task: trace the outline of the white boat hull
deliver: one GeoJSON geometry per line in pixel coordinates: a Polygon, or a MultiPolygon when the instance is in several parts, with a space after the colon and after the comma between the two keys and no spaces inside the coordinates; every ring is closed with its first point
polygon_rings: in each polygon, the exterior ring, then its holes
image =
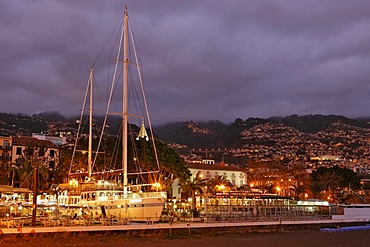
{"type": "Polygon", "coordinates": [[[159,220],[165,204],[166,198],[162,197],[145,197],[147,198],[125,199],[120,199],[108,201],[94,202],[92,201],[83,203],[82,206],[86,207],[89,214],[95,217],[102,217],[113,218],[118,220],[141,221],[139,222],[149,221],[153,221],[155,222],[159,220]]]}
{"type": "Polygon", "coordinates": [[[160,192],[141,192],[139,193],[131,192],[125,197],[121,191],[109,190],[90,190],[82,192],[77,196],[68,195],[67,190],[58,197],[59,205],[66,209],[69,216],[80,216],[91,219],[98,220],[105,218],[118,220],[137,221],[145,222],[150,221],[158,221],[164,208],[166,200],[166,193],[160,192]]]}

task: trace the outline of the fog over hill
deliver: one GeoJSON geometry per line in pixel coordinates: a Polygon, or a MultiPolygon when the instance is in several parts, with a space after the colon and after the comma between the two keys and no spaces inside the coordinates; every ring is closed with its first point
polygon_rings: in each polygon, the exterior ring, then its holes
{"type": "MultiPolygon", "coordinates": [[[[266,128],[273,129],[277,131],[283,132],[288,128],[293,129],[301,133],[305,133],[310,134],[328,130],[332,130],[333,125],[346,126],[356,129],[356,133],[361,129],[369,129],[370,126],[368,122],[369,118],[357,119],[351,119],[343,116],[331,115],[306,115],[302,116],[294,115],[283,117],[259,118],[250,118],[246,119],[236,118],[233,123],[226,124],[217,120],[213,120],[204,122],[186,121],[170,123],[154,127],[154,132],[156,137],[168,143],[174,143],[186,146],[190,148],[235,148],[242,147],[245,143],[245,138],[241,136],[243,132],[251,130],[262,132],[267,131],[266,128]]],[[[35,132],[47,131],[51,134],[55,134],[66,129],[73,130],[77,128],[76,121],[80,117],[66,118],[57,112],[45,112],[29,116],[21,114],[0,113],[0,134],[5,135],[30,135],[35,132]]],[[[120,126],[121,121],[119,117],[115,117],[108,122],[110,126],[109,131],[115,132],[120,126]]],[[[102,117],[96,117],[96,125],[102,122],[102,117]]],[[[256,139],[255,142],[261,142],[256,139]]]]}

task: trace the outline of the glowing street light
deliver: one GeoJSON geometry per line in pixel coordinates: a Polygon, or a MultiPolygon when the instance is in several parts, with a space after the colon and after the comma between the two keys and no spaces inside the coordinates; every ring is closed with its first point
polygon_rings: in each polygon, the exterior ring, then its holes
{"type": "Polygon", "coordinates": [[[153,184],[152,183],[152,187],[158,191],[160,189],[161,185],[161,184],[157,182],[153,184]]]}
{"type": "Polygon", "coordinates": [[[224,191],[226,188],[226,186],[222,184],[220,185],[218,185],[216,186],[217,190],[224,192],[224,191]]]}
{"type": "Polygon", "coordinates": [[[281,189],[278,185],[276,188],[277,193],[279,194],[281,191],[281,189]]]}

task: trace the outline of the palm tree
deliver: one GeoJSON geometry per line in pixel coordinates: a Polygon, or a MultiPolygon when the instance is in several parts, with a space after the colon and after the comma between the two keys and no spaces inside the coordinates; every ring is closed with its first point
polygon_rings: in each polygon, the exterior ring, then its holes
{"type": "Polygon", "coordinates": [[[38,187],[46,190],[49,186],[49,178],[50,172],[47,168],[45,162],[46,162],[45,157],[45,149],[42,147],[37,147],[27,146],[24,151],[23,155],[17,159],[15,165],[14,163],[11,169],[12,177],[12,185],[16,179],[17,186],[31,189],[33,184],[33,179],[32,175],[34,166],[37,166],[39,169],[39,180],[40,182],[38,187]]]}
{"type": "Polygon", "coordinates": [[[302,198],[302,194],[306,192],[306,187],[303,185],[297,185],[299,184],[292,186],[294,187],[295,197],[296,200],[300,200],[302,198]]]}
{"type": "Polygon", "coordinates": [[[230,190],[230,189],[234,187],[232,183],[225,177],[221,175],[216,175],[216,176],[212,178],[208,181],[207,186],[210,192],[212,192],[212,194],[214,194],[218,191],[230,190]]]}
{"type": "Polygon", "coordinates": [[[32,168],[31,163],[27,161],[24,157],[21,157],[17,159],[15,164],[13,164],[11,170],[10,168],[10,172],[12,177],[11,185],[17,187],[22,187],[31,188],[31,180],[27,179],[29,178],[31,173],[32,173],[32,168]]]}
{"type": "Polygon", "coordinates": [[[189,195],[192,199],[192,203],[191,206],[192,212],[196,212],[196,195],[197,191],[202,197],[203,193],[203,188],[205,185],[205,179],[203,179],[201,174],[199,171],[192,180],[190,177],[189,177],[180,181],[180,187],[182,190],[182,192],[188,199],[189,195]]]}

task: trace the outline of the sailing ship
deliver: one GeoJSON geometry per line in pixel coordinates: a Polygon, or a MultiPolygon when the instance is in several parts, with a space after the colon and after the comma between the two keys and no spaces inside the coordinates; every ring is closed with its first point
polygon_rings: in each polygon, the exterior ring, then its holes
{"type": "MultiPolygon", "coordinates": [[[[144,109],[146,109],[147,117],[139,117],[142,121],[140,130],[136,139],[143,139],[148,142],[151,138],[155,159],[158,165],[158,171],[128,172],[128,141],[130,124],[129,120],[133,115],[128,112],[128,102],[129,67],[133,64],[139,64],[139,61],[131,61],[128,55],[129,47],[129,21],[127,7],[125,7],[122,29],[120,35],[120,48],[123,43],[123,49],[118,48],[116,61],[115,72],[112,78],[111,90],[106,109],[106,117],[103,122],[101,132],[103,135],[107,121],[107,116],[110,115],[110,107],[112,103],[113,89],[117,87],[116,83],[118,76],[118,63],[123,64],[122,83],[123,81],[122,111],[120,115],[122,123],[122,168],[114,170],[95,172],[93,170],[101,144],[103,137],[100,137],[97,151],[93,152],[92,147],[93,132],[92,128],[93,124],[93,111],[92,107],[93,97],[93,68],[91,68],[88,82],[87,93],[85,95],[84,105],[86,103],[88,94],[90,106],[89,108],[88,161],[87,171],[70,171],[69,183],[59,185],[58,205],[70,209],[69,214],[74,215],[81,214],[85,217],[102,218],[114,218],[118,220],[141,221],[158,221],[160,217],[166,201],[166,193],[160,191],[160,187],[159,183],[152,181],[145,183],[138,183],[139,180],[133,180],[129,184],[128,176],[138,175],[153,178],[153,174],[159,174],[159,164],[158,155],[155,148],[154,136],[151,128],[149,115],[144,94],[144,109]],[[119,179],[111,180],[99,179],[105,174],[118,174],[119,179]],[[151,134],[150,139],[145,128],[144,119],[148,119],[149,129],[151,134]],[[95,158],[92,157],[95,152],[95,158]]],[[[73,157],[75,156],[78,140],[76,139],[73,157]]],[[[140,65],[138,69],[140,81],[141,79],[140,65]]],[[[81,112],[80,125],[84,109],[84,107],[81,112]]],[[[71,168],[73,165],[73,159],[72,157],[71,168]]],[[[77,134],[80,135],[80,127],[77,134]]],[[[139,85],[143,86],[142,80],[139,85]]],[[[133,159],[137,160],[136,155],[133,159]]]]}

